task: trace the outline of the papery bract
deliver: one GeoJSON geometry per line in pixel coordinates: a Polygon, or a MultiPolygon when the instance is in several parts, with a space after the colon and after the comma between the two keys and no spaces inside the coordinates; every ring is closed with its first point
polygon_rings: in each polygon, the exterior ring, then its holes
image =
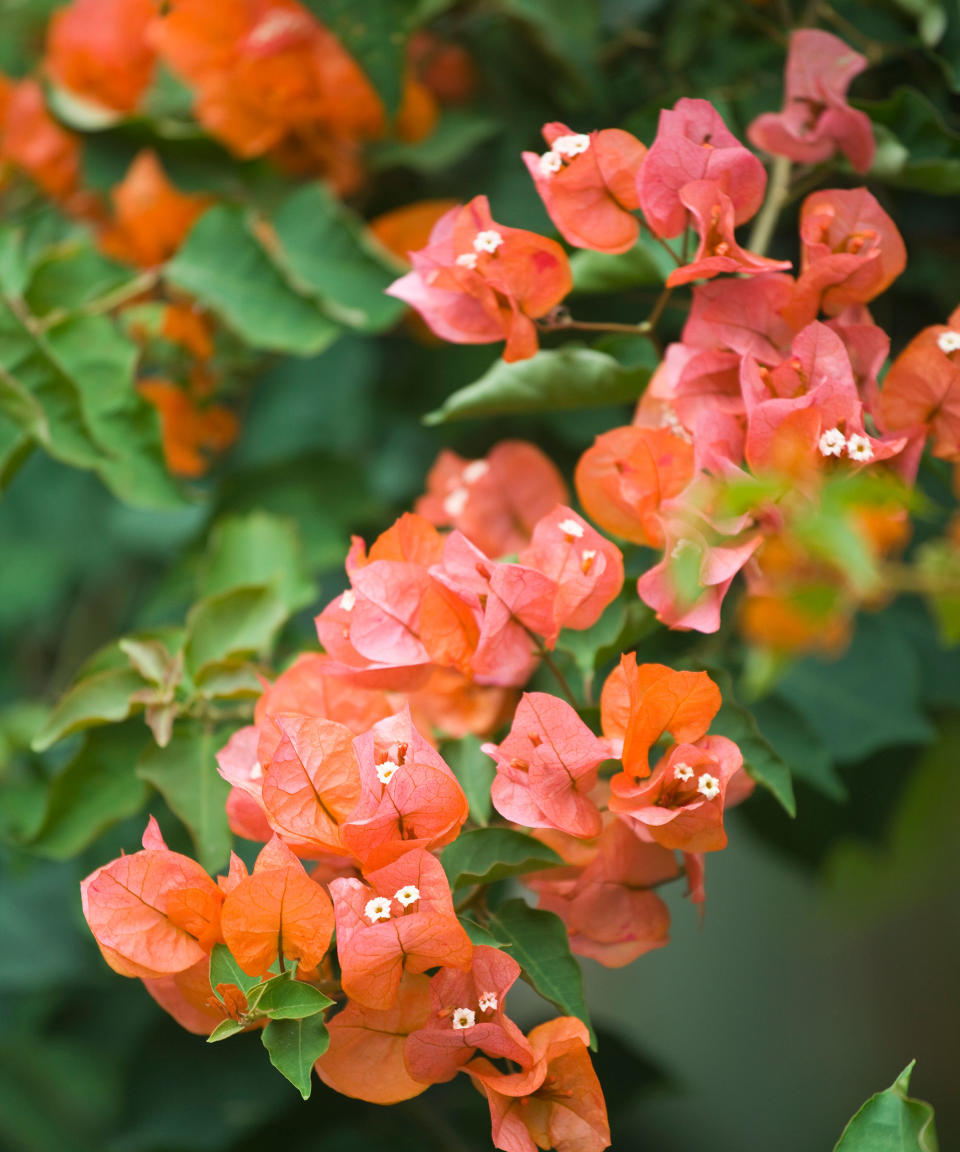
{"type": "Polygon", "coordinates": [[[444,967],[430,979],[431,1012],[425,1023],[407,1038],[404,1053],[407,1070],[416,1080],[427,1083],[440,1083],[451,1079],[480,1050],[489,1057],[512,1060],[523,1068],[533,1064],[533,1054],[527,1039],[504,1011],[504,997],[520,975],[520,966],[511,956],[493,947],[477,946],[474,951],[469,972],[444,967]]]}
{"type": "Polygon", "coordinates": [[[166,848],[152,816],[144,836],[144,850],[119,858],[93,872],[80,884],[83,914],[109,966],[122,975],[147,979],[180,973],[205,959],[219,935],[222,896],[216,884],[196,861],[166,848]]]}
{"type": "Polygon", "coordinates": [[[527,827],[552,828],[577,836],[589,837],[599,834],[601,823],[599,810],[589,794],[596,782],[598,765],[611,755],[607,743],[594,735],[568,703],[547,693],[529,692],[521,697],[509,735],[498,745],[484,745],[484,751],[497,761],[497,775],[490,790],[493,804],[506,819],[527,827]]]}
{"type": "Polygon", "coordinates": [[[428,976],[407,973],[397,988],[395,1003],[384,1009],[373,1009],[351,999],[338,1014],[328,1021],[330,1044],[328,1050],[315,1064],[316,1073],[333,1091],[374,1104],[392,1104],[415,1097],[427,1089],[428,1082],[413,1078],[407,1069],[403,1054],[408,1035],[428,1023],[431,1006],[428,976]]]}
{"type": "Polygon", "coordinates": [[[667,237],[678,236],[687,225],[688,209],[681,199],[681,188],[694,181],[715,181],[732,200],[735,224],[743,223],[756,213],[762,202],[767,176],[760,161],[730,133],[719,114],[707,100],[683,98],[670,110],[661,110],[656,137],[640,169],[638,186],[640,204],[647,222],[657,235],[667,237]]]}
{"type": "Polygon", "coordinates": [[[349,878],[335,879],[330,885],[336,916],[337,951],[342,971],[342,985],[349,998],[366,1007],[385,1010],[393,1006],[403,973],[418,973],[439,965],[469,970],[474,947],[454,914],[448,881],[438,860],[424,849],[412,849],[390,864],[365,874],[365,882],[349,878]],[[405,903],[396,898],[399,893],[405,893],[405,903]]]}
{"type": "Polygon", "coordinates": [[[753,146],[803,164],[813,164],[829,159],[837,149],[845,154],[854,168],[862,174],[870,168],[875,151],[871,122],[866,112],[851,108],[846,99],[847,90],[852,80],[868,66],[867,59],[836,37],[822,29],[802,28],[791,33],[786,69],[784,107],[781,113],[765,113],[752,122],[747,133],[753,146]]]}
{"type": "Polygon", "coordinates": [[[620,129],[606,129],[586,135],[575,135],[564,123],[552,122],[543,126],[543,136],[550,150],[543,155],[524,151],[523,159],[552,220],[567,242],[575,246],[608,253],[622,253],[634,246],[639,234],[639,220],[632,214],[639,206],[637,179],[647,148],[631,134],[620,129]]]}
{"type": "Polygon", "coordinates": [[[252,874],[238,882],[225,898],[221,920],[224,941],[241,968],[251,976],[263,977],[279,956],[295,960],[306,970],[317,967],[329,948],[334,924],[333,908],[324,887],[308,877],[300,861],[278,837],[274,837],[259,854],[252,874]]]}

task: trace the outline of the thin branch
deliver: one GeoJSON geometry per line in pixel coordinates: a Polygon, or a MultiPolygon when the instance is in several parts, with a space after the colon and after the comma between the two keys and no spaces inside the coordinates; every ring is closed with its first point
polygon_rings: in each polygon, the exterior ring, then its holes
{"type": "Polygon", "coordinates": [[[615,333],[622,333],[645,336],[649,335],[650,327],[649,321],[638,324],[631,324],[612,322],[597,322],[577,321],[570,317],[552,319],[546,318],[542,319],[537,322],[539,330],[546,332],[576,330],[615,333]]]}

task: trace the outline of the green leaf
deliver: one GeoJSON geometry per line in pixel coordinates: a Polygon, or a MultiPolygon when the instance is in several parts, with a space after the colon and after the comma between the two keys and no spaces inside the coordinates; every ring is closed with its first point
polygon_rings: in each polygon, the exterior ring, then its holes
{"type": "Polygon", "coordinates": [[[370,151],[372,167],[382,170],[397,167],[404,167],[427,174],[443,171],[459,162],[475,149],[502,131],[502,124],[496,119],[462,108],[449,108],[444,110],[434,131],[427,139],[415,142],[392,140],[373,146],[370,151]]]}
{"type": "Polygon", "coordinates": [[[304,1100],[309,1098],[311,1090],[311,1076],[314,1063],[326,1051],[329,1044],[329,1034],[322,1016],[317,1015],[301,1020],[272,1020],[261,1033],[262,1042],[269,1054],[271,1063],[297,1088],[304,1100]]]}
{"type": "Polygon", "coordinates": [[[926,744],[933,737],[933,729],[920,708],[921,678],[917,655],[906,638],[893,621],[883,616],[864,616],[859,619],[850,647],[836,660],[813,656],[796,662],[785,674],[777,688],[804,716],[825,743],[833,759],[842,762],[855,762],[886,746],[926,744]]]}
{"type": "Polygon", "coordinates": [[[233,843],[225,808],[230,787],[217,772],[216,753],[226,742],[230,732],[207,730],[197,722],[178,726],[166,747],[149,746],[136,764],[136,775],[151,784],[161,793],[173,812],[189,829],[200,864],[212,874],[226,865],[233,843]]]}
{"type": "Polygon", "coordinates": [[[710,672],[720,687],[723,703],[710,728],[710,733],[722,735],[734,741],[743,753],[745,769],[752,778],[773,794],[790,817],[796,817],[796,805],[789,765],[762,734],[753,715],[733,697],[731,678],[728,673],[711,668],[710,672]]]}
{"type": "Polygon", "coordinates": [[[33,751],[41,752],[71,733],[89,727],[120,722],[129,716],[135,705],[133,695],[144,687],[146,683],[138,673],[128,666],[104,671],[81,679],[72,686],[56,705],[43,728],[32,741],[33,751]]]}
{"type": "Polygon", "coordinates": [[[379,245],[359,217],[344,206],[320,183],[303,186],[281,204],[272,221],[279,245],[275,257],[287,270],[293,282],[304,286],[305,293],[316,297],[321,309],[336,322],[368,332],[382,331],[393,326],[403,314],[406,307],[402,301],[385,295],[385,289],[406,269],[379,245]]]}
{"type": "Polygon", "coordinates": [[[218,520],[211,534],[198,577],[197,589],[201,596],[212,596],[245,586],[271,584],[291,615],[311,602],[318,592],[306,569],[298,528],[295,521],[258,510],[245,516],[235,516],[218,520]]]}
{"type": "Polygon", "coordinates": [[[250,976],[243,971],[225,944],[214,944],[210,959],[209,974],[209,981],[212,989],[216,991],[217,986],[221,984],[235,984],[246,996],[259,982],[258,978],[250,976]]]}
{"type": "Polygon", "coordinates": [[[321,313],[314,302],[296,292],[252,233],[242,210],[220,205],[210,209],[197,221],[187,240],[166,268],[167,281],[192,295],[217,314],[240,339],[253,348],[305,356],[318,354],[336,339],[340,329],[321,313]]]}
{"type": "Polygon", "coordinates": [[[908,87],[899,87],[886,100],[873,102],[857,101],[855,106],[866,111],[875,126],[878,143],[877,153],[870,175],[893,185],[939,195],[956,195],[960,190],[960,134],[947,125],[938,109],[918,90],[908,87]]]}
{"type": "Polygon", "coordinates": [[[288,975],[281,975],[266,982],[262,992],[256,1000],[256,1009],[259,1014],[268,1016],[275,1020],[294,1020],[303,1019],[316,1015],[332,1005],[334,1001],[309,984],[293,979],[288,975]]]}
{"type": "Polygon", "coordinates": [[[463,885],[488,884],[515,875],[564,864],[562,858],[551,848],[527,834],[503,828],[481,828],[465,832],[443,850],[441,861],[452,889],[463,885]]]}
{"type": "Polygon", "coordinates": [[[187,616],[187,635],[185,651],[186,666],[192,676],[199,677],[208,666],[221,663],[231,657],[250,656],[262,651],[268,647],[277,631],[289,614],[281,596],[272,584],[240,587],[205,597],[194,604],[187,616]]]}
{"type": "Polygon", "coordinates": [[[263,683],[259,669],[255,664],[247,661],[217,661],[206,665],[193,679],[197,694],[205,699],[220,699],[225,700],[248,699],[259,697],[263,691],[263,683]]]}
{"type": "Polygon", "coordinates": [[[49,788],[43,821],[28,843],[32,852],[58,860],[71,859],[93,842],[105,828],[140,811],[147,799],[147,788],[134,772],[134,764],[145,743],[145,731],[140,723],[96,729],[88,734],[80,751],[52,781],[49,788]]]}
{"type": "Polygon", "coordinates": [[[806,717],[781,696],[775,694],[753,702],[751,708],[754,719],[762,735],[785,761],[794,777],[808,784],[833,800],[841,802],[847,798],[847,788],[835,769],[829,750],[822,738],[806,717]]]}
{"type": "Polygon", "coordinates": [[[215,1043],[233,1036],[243,1031],[246,1026],[240,1022],[232,1019],[225,1019],[218,1024],[206,1038],[206,1043],[215,1043]]]}
{"type": "Polygon", "coordinates": [[[909,1081],[916,1061],[912,1061],[889,1088],[872,1096],[848,1122],[833,1152],[938,1152],[939,1147],[934,1122],[934,1110],[928,1103],[908,1097],[909,1081]]]}
{"type": "Polygon", "coordinates": [[[496,773],[495,762],[481,750],[482,741],[473,735],[469,734],[458,740],[449,742],[443,749],[444,758],[456,776],[467,798],[471,818],[483,827],[488,824],[492,811],[490,789],[496,773]]]}
{"type": "Polygon", "coordinates": [[[614,255],[586,250],[575,252],[570,259],[574,282],[574,292],[581,294],[600,294],[618,292],[637,287],[651,287],[663,285],[668,275],[677,266],[666,251],[653,242],[641,237],[636,246],[625,253],[614,255]]]}
{"type": "Polygon", "coordinates": [[[566,1014],[578,1017],[590,1029],[591,1047],[596,1046],[584,996],[582,975],[579,965],[571,952],[566,927],[556,914],[529,907],[523,900],[515,899],[503,903],[490,915],[489,926],[494,935],[509,943],[512,955],[522,967],[524,977],[538,993],[566,1014]]]}
{"type": "Polygon", "coordinates": [[[645,368],[625,368],[612,357],[596,350],[568,344],[559,350],[540,351],[533,358],[512,362],[498,361],[477,381],[457,391],[445,401],[441,408],[426,415],[424,423],[434,425],[458,420],[511,413],[592,408],[637,401],[643,391],[651,373],[645,368]]]}
{"type": "Polygon", "coordinates": [[[486,928],[465,916],[460,916],[459,920],[471,941],[476,946],[486,946],[504,949],[511,947],[509,943],[498,939],[486,928]]]}
{"type": "Polygon", "coordinates": [[[0,496],[4,492],[19,470],[29,457],[35,446],[29,434],[0,413],[0,496]]]}
{"type": "Polygon", "coordinates": [[[44,317],[53,312],[72,312],[133,284],[141,277],[138,271],[104,257],[92,244],[87,236],[80,235],[61,245],[47,250],[43,257],[36,261],[24,298],[34,315],[44,317]]]}

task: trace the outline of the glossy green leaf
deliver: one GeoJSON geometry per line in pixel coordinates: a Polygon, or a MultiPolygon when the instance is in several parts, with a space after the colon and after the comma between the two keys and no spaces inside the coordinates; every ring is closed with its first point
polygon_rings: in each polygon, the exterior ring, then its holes
{"type": "Polygon", "coordinates": [[[244,1031],[245,1025],[238,1021],[231,1019],[225,1019],[218,1024],[206,1038],[206,1043],[215,1043],[231,1037],[244,1031]]]}
{"type": "Polygon", "coordinates": [[[256,1000],[256,1009],[259,1014],[268,1016],[274,1020],[295,1020],[304,1019],[316,1015],[332,1005],[334,1001],[309,984],[293,979],[288,975],[280,975],[266,982],[262,992],[256,1000]]]}
{"type": "Polygon", "coordinates": [[[187,240],[166,268],[167,281],[197,298],[252,348],[307,356],[319,353],[336,339],[340,329],[324,316],[313,300],[296,293],[253,234],[243,211],[220,205],[209,210],[196,223],[187,240]]]}
{"type": "Polygon", "coordinates": [[[58,860],[70,859],[87,847],[109,826],[141,811],[147,798],[147,787],[134,771],[137,757],[150,737],[139,722],[98,728],[90,732],[76,755],[50,783],[42,822],[29,841],[31,852],[58,860]]]}
{"type": "Polygon", "coordinates": [[[326,1051],[329,1044],[329,1034],[322,1016],[318,1014],[301,1020],[271,1020],[261,1034],[262,1042],[268,1052],[272,1065],[286,1077],[299,1091],[303,1099],[308,1099],[311,1092],[311,1077],[314,1063],[326,1051]]]}
{"type": "Polygon", "coordinates": [[[602,407],[608,405],[634,402],[640,397],[650,376],[648,368],[624,368],[613,357],[589,348],[568,345],[560,349],[541,351],[531,358],[510,363],[499,359],[479,380],[452,394],[440,408],[424,417],[424,422],[433,425],[459,420],[514,413],[602,407]]]}
{"type": "Polygon", "coordinates": [[[385,290],[406,268],[380,246],[361,220],[342,204],[319,182],[302,187],[281,204],[272,220],[278,244],[275,257],[287,270],[293,282],[303,285],[305,293],[315,296],[321,309],[336,322],[365,331],[380,331],[393,326],[406,311],[403,302],[385,295],[385,290]]]}
{"type": "Polygon", "coordinates": [[[563,864],[563,860],[555,851],[533,837],[521,832],[502,828],[481,828],[465,832],[444,849],[441,860],[451,888],[475,884],[489,884],[501,879],[563,864]]]}
{"type": "Polygon", "coordinates": [[[467,798],[471,818],[483,827],[488,823],[492,812],[490,789],[496,773],[495,762],[481,750],[482,741],[471,733],[458,740],[449,742],[443,749],[444,758],[456,776],[467,798]]]}
{"type": "Polygon", "coordinates": [[[493,934],[509,943],[512,955],[522,967],[524,977],[538,993],[566,1014],[576,1016],[590,1029],[592,1047],[595,1042],[584,995],[582,974],[578,963],[570,950],[568,935],[563,922],[553,913],[529,907],[523,900],[515,899],[501,904],[489,917],[489,927],[493,934]]]}
{"type": "Polygon", "coordinates": [[[136,776],[154,786],[162,795],[171,809],[190,831],[199,862],[211,874],[226,866],[233,840],[224,806],[231,787],[217,772],[216,754],[231,734],[226,730],[213,731],[195,722],[185,722],[177,728],[166,747],[149,746],[136,763],[136,776]]]}
{"type": "Polygon", "coordinates": [[[466,916],[459,916],[459,920],[471,941],[476,947],[481,945],[503,949],[510,949],[510,943],[499,939],[487,928],[482,926],[466,916]]]}
{"type": "Polygon", "coordinates": [[[133,695],[145,687],[145,681],[135,670],[128,666],[100,672],[77,681],[58,702],[44,726],[34,739],[32,745],[34,751],[41,752],[70,733],[93,726],[120,722],[128,717],[135,706],[133,695]]]}
{"type": "Polygon", "coordinates": [[[186,667],[192,676],[197,677],[210,665],[219,664],[232,657],[253,655],[266,649],[289,613],[274,585],[251,585],[232,589],[203,598],[193,605],[187,617],[187,636],[185,650],[186,667]]]}
{"type": "Polygon", "coordinates": [[[907,1094],[915,1060],[911,1062],[889,1088],[872,1096],[858,1111],[848,1123],[835,1147],[834,1152],[938,1152],[939,1147],[936,1133],[933,1108],[926,1102],[910,1098],[907,1094]]]}

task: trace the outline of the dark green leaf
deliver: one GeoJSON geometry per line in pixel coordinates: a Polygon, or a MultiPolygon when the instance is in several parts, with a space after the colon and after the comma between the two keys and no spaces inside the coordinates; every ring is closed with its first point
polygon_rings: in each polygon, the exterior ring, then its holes
{"type": "Polygon", "coordinates": [[[187,617],[186,666],[192,676],[197,677],[207,667],[233,657],[253,655],[267,648],[279,628],[289,614],[274,585],[253,585],[235,588],[202,599],[193,606],[187,617]]]}
{"type": "Polygon", "coordinates": [[[498,360],[483,377],[450,396],[441,408],[425,416],[425,423],[433,425],[458,420],[510,413],[587,408],[637,401],[643,391],[651,373],[645,368],[625,368],[612,357],[589,348],[568,345],[560,349],[540,352],[532,358],[510,363],[498,360]]]}
{"type": "Polygon", "coordinates": [[[246,343],[253,348],[303,355],[315,355],[336,339],[340,329],[323,315],[314,302],[298,294],[289,284],[249,229],[244,213],[237,209],[217,205],[199,219],[182,248],[167,266],[166,277],[171,283],[189,293],[211,309],[246,343]]]}
{"type": "Polygon", "coordinates": [[[321,309],[336,322],[365,331],[380,331],[393,326],[406,311],[403,302],[386,295],[384,290],[406,270],[377,243],[362,221],[338,201],[321,183],[304,186],[282,203],[272,221],[278,242],[275,257],[287,271],[292,281],[303,285],[306,294],[315,296],[321,309]]]}
{"type": "Polygon", "coordinates": [[[448,743],[443,750],[444,757],[456,776],[467,798],[471,819],[484,827],[489,821],[492,810],[490,788],[496,773],[495,762],[481,750],[481,741],[475,736],[468,734],[459,740],[448,743]]]}
{"type": "Polygon", "coordinates": [[[137,672],[128,666],[98,673],[80,680],[73,685],[57,704],[45,725],[32,744],[34,751],[41,752],[70,733],[92,726],[120,722],[129,716],[134,706],[133,695],[145,687],[145,682],[137,672]]]}
{"type": "Polygon", "coordinates": [[[510,944],[512,955],[522,967],[524,977],[538,993],[565,1013],[579,1018],[590,1030],[592,1047],[595,1043],[584,996],[582,975],[579,965],[571,952],[566,928],[558,916],[549,912],[531,908],[523,900],[515,899],[502,904],[490,916],[489,922],[491,933],[510,944]]]}
{"type": "Polygon", "coordinates": [[[452,888],[475,884],[489,884],[501,879],[563,864],[561,857],[551,848],[527,834],[503,828],[482,828],[465,832],[444,849],[441,860],[452,888]]]}
{"type": "Polygon", "coordinates": [[[271,1063],[295,1086],[305,1100],[309,1098],[311,1090],[311,1076],[314,1063],[326,1051],[329,1044],[329,1035],[322,1016],[316,1015],[303,1020],[272,1020],[262,1032],[262,1042],[269,1054],[271,1063]]]}
{"type": "Polygon", "coordinates": [[[451,108],[444,111],[435,130],[426,140],[414,142],[391,140],[371,148],[371,160],[375,168],[407,167],[419,172],[430,173],[442,171],[457,163],[476,148],[502,131],[498,120],[465,109],[451,108]]]}
{"type": "Polygon", "coordinates": [[[266,982],[262,992],[256,1000],[256,1009],[259,1014],[268,1016],[275,1020],[288,1020],[303,1019],[313,1016],[331,1006],[335,1002],[311,985],[292,979],[287,975],[280,975],[266,982]]]}
{"type": "Polygon", "coordinates": [[[205,730],[199,723],[189,723],[179,727],[166,747],[149,746],[137,762],[136,775],[156,787],[172,810],[190,831],[200,864],[211,874],[226,865],[233,840],[224,808],[230,787],[217,772],[216,753],[226,742],[230,732],[205,730]]]}
{"type": "Polygon", "coordinates": [[[821,737],[806,718],[787,700],[776,694],[755,701],[751,707],[754,719],[761,733],[788,765],[792,775],[840,803],[847,798],[847,788],[835,769],[829,751],[821,737]]]}
{"type": "Polygon", "coordinates": [[[886,100],[874,102],[858,101],[858,106],[867,112],[877,129],[878,149],[870,175],[895,185],[940,195],[954,195],[960,192],[960,134],[948,126],[935,106],[919,90],[901,86],[886,100]]]}
{"type": "Polygon", "coordinates": [[[939,1152],[934,1120],[934,1110],[928,1103],[908,1097],[909,1082],[915,1063],[911,1061],[891,1087],[872,1096],[849,1121],[835,1147],[834,1152],[939,1152]]]}
{"type": "Polygon", "coordinates": [[[105,828],[140,811],[146,801],[147,787],[134,771],[136,760],[145,743],[146,731],[139,722],[126,725],[100,728],[88,733],[82,748],[50,785],[43,821],[31,839],[30,847],[33,852],[59,860],[74,857],[96,839],[105,828]]]}

